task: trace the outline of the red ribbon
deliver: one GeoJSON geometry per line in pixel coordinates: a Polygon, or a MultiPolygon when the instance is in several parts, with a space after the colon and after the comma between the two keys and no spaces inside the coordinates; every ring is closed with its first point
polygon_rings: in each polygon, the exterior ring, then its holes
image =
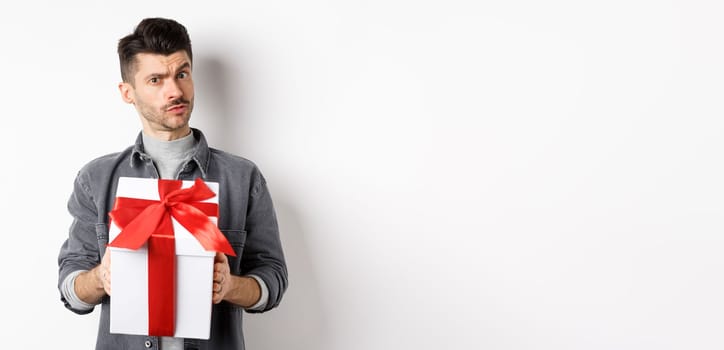
{"type": "Polygon", "coordinates": [[[192,187],[182,189],[182,180],[158,180],[159,201],[122,197],[117,197],[113,210],[108,214],[121,231],[108,246],[136,250],[148,241],[149,335],[158,336],[173,336],[175,331],[176,280],[175,275],[175,241],[172,221],[172,217],[191,233],[207,251],[218,251],[235,257],[233,249],[215,224],[210,220],[208,216],[218,216],[218,204],[202,202],[217,195],[198,177],[192,187]]]}

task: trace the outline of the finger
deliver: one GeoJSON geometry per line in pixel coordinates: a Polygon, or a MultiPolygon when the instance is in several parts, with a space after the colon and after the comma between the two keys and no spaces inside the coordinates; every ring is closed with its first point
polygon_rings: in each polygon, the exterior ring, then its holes
{"type": "Polygon", "coordinates": [[[218,281],[217,274],[224,277],[230,274],[230,271],[227,265],[223,265],[219,264],[220,265],[215,265],[214,272],[214,279],[218,281]]]}
{"type": "Polygon", "coordinates": [[[228,260],[225,254],[220,252],[216,252],[215,258],[215,262],[218,263],[224,264],[228,264],[228,260]]]}
{"type": "Polygon", "coordinates": [[[219,283],[223,283],[224,279],[225,281],[225,276],[223,273],[216,271],[218,272],[214,272],[213,279],[214,282],[219,283]]]}
{"type": "Polygon", "coordinates": [[[110,272],[106,272],[108,273],[104,276],[103,285],[103,289],[105,290],[106,294],[111,295],[111,281],[110,272]]]}
{"type": "Polygon", "coordinates": [[[110,251],[108,248],[105,252],[104,256],[102,258],[101,265],[107,268],[110,268],[110,251]]]}

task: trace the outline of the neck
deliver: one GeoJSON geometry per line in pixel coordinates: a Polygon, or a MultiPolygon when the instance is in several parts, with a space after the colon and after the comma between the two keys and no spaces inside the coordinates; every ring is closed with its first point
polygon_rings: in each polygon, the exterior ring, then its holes
{"type": "Polygon", "coordinates": [[[189,126],[180,129],[167,131],[157,130],[153,130],[152,128],[146,127],[143,128],[143,131],[146,135],[158,140],[165,141],[171,141],[179,139],[187,136],[192,132],[189,126]]]}
{"type": "Polygon", "coordinates": [[[158,139],[152,136],[147,135],[144,130],[143,137],[143,142],[144,152],[153,160],[160,177],[166,179],[173,179],[178,177],[179,170],[193,155],[195,151],[196,140],[192,134],[186,136],[175,140],[167,141],[158,139]]]}

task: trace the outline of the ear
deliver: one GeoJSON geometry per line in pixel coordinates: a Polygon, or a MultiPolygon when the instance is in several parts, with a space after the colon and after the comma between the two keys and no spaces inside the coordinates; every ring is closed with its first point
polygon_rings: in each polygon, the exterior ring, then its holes
{"type": "Polygon", "coordinates": [[[122,82],[118,84],[119,91],[124,102],[131,104],[135,103],[134,102],[134,89],[132,85],[128,83],[124,82],[122,82]]]}

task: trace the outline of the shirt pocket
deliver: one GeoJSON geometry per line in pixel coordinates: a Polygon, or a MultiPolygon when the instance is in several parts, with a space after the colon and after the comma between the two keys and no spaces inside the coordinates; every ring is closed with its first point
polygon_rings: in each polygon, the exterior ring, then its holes
{"type": "Polygon", "coordinates": [[[229,263],[230,269],[232,274],[239,275],[241,274],[241,262],[247,234],[247,232],[243,230],[227,229],[220,229],[229,242],[236,256],[227,256],[229,263]]]}

